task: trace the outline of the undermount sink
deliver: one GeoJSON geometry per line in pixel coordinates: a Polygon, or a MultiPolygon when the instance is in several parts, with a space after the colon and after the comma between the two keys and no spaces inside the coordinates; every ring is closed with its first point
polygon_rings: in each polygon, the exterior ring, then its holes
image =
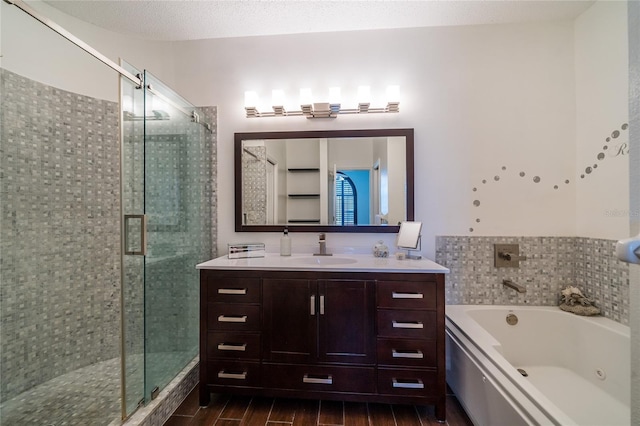
{"type": "Polygon", "coordinates": [[[308,265],[341,265],[357,263],[357,259],[341,257],[331,256],[315,256],[311,257],[293,258],[292,257],[291,261],[296,263],[308,265]]]}

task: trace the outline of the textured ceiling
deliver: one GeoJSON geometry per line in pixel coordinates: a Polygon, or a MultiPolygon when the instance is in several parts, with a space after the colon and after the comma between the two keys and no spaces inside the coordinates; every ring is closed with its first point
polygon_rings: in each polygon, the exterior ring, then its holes
{"type": "Polygon", "coordinates": [[[303,0],[172,0],[112,0],[84,1],[50,0],[47,3],[66,13],[85,21],[116,32],[151,40],[180,40],[284,34],[434,26],[467,25],[560,20],[573,19],[589,7],[594,1],[534,0],[503,0],[499,1],[479,0],[464,1],[452,0],[420,0],[416,1],[388,0],[351,1],[303,0]]]}

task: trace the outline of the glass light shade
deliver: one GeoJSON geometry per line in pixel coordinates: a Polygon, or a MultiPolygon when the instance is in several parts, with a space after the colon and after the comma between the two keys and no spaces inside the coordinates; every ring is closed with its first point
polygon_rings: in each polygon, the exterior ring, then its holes
{"type": "Polygon", "coordinates": [[[272,106],[284,106],[285,97],[284,92],[283,90],[275,89],[273,90],[272,91],[272,106]]]}
{"type": "Polygon", "coordinates": [[[300,104],[303,105],[311,105],[313,102],[312,97],[312,93],[310,88],[302,88],[304,89],[300,89],[300,104]]]}
{"type": "Polygon", "coordinates": [[[359,86],[358,88],[357,97],[357,102],[363,104],[370,103],[371,99],[370,86],[359,86]]]}
{"type": "Polygon", "coordinates": [[[329,103],[332,104],[340,104],[341,102],[341,91],[340,87],[330,87],[329,90],[329,103]]]}
{"type": "Polygon", "coordinates": [[[257,93],[254,91],[245,91],[244,100],[244,106],[254,108],[258,106],[259,99],[257,93]]]}
{"type": "Polygon", "coordinates": [[[400,99],[399,92],[399,86],[397,85],[392,85],[387,87],[386,94],[386,99],[387,103],[399,103],[400,99]]]}

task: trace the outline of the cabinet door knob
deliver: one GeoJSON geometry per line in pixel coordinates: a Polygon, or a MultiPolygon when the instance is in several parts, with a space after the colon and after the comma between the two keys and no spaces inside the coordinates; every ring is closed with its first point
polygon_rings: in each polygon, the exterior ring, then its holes
{"type": "Polygon", "coordinates": [[[218,290],[218,294],[237,295],[246,295],[247,293],[247,289],[245,288],[241,289],[237,289],[219,288],[218,290]]]}
{"type": "Polygon", "coordinates": [[[310,315],[313,316],[314,316],[316,312],[315,295],[311,295],[310,298],[310,315]]]}
{"type": "Polygon", "coordinates": [[[324,295],[320,295],[320,304],[319,311],[320,315],[324,315],[325,313],[325,297],[324,295]]]}
{"type": "Polygon", "coordinates": [[[247,317],[246,315],[240,316],[231,316],[222,315],[218,316],[218,321],[221,322],[247,323],[247,317]]]}
{"type": "Polygon", "coordinates": [[[303,377],[303,383],[316,384],[323,384],[332,385],[332,376],[330,375],[325,376],[327,377],[314,377],[307,374],[306,373],[303,377]]]}
{"type": "Polygon", "coordinates": [[[218,350],[225,351],[246,351],[247,344],[245,343],[241,344],[225,343],[221,343],[217,345],[218,350]]]}
{"type": "Polygon", "coordinates": [[[422,380],[418,379],[414,381],[399,381],[398,379],[394,378],[392,380],[394,389],[395,388],[416,389],[424,389],[424,384],[422,380]]]}
{"type": "Polygon", "coordinates": [[[401,350],[399,351],[395,349],[392,349],[392,357],[395,358],[402,358],[423,359],[424,357],[423,352],[419,350],[407,350],[409,351],[401,350]]]}
{"type": "Polygon", "coordinates": [[[242,373],[232,372],[226,372],[223,370],[218,373],[218,378],[231,379],[242,380],[246,380],[247,376],[247,372],[246,371],[240,372],[242,373]]]}
{"type": "Polygon", "coordinates": [[[424,327],[423,323],[421,322],[398,322],[394,320],[392,322],[394,328],[416,329],[423,329],[424,327]]]}
{"type": "Polygon", "coordinates": [[[395,299],[421,299],[424,297],[422,293],[406,293],[392,292],[392,298],[395,299]]]}

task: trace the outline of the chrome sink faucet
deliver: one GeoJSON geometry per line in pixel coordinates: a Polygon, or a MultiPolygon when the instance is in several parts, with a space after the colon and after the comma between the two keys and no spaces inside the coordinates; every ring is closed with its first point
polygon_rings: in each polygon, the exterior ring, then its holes
{"type": "Polygon", "coordinates": [[[325,233],[321,233],[320,235],[319,233],[319,253],[314,253],[315,256],[332,256],[332,253],[327,253],[326,244],[326,235],[325,233]]]}

